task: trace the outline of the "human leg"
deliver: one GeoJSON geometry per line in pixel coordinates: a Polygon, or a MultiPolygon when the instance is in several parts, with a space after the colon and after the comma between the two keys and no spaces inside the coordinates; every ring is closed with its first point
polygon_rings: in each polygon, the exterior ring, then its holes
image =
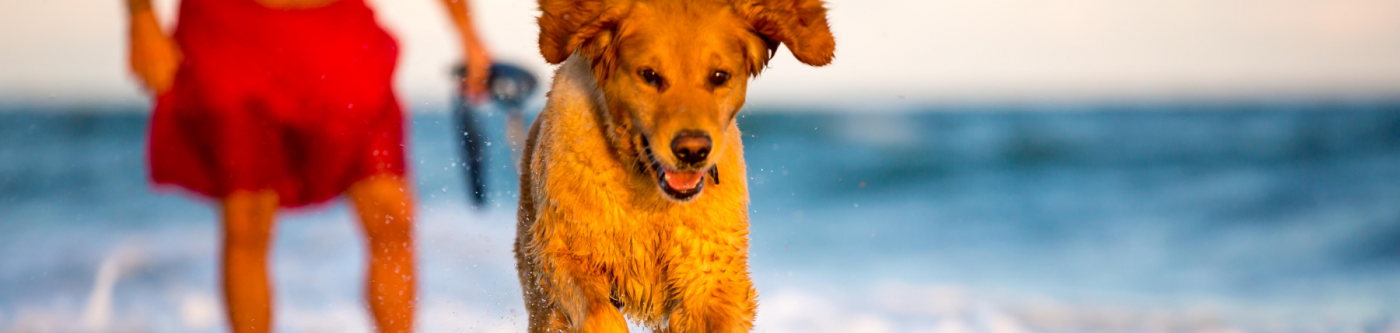
{"type": "Polygon", "coordinates": [[[359,213],[369,245],[369,264],[366,295],[380,332],[412,332],[414,319],[413,314],[416,302],[414,245],[413,240],[413,202],[410,188],[399,175],[384,174],[367,178],[353,184],[347,192],[359,213]]]}
{"type": "Polygon", "coordinates": [[[277,192],[269,190],[255,192],[236,191],[223,198],[221,215],[223,228],[222,279],[226,304],[232,331],[238,333],[269,332],[271,327],[271,290],[267,268],[267,258],[275,214],[279,206],[277,192]]]}

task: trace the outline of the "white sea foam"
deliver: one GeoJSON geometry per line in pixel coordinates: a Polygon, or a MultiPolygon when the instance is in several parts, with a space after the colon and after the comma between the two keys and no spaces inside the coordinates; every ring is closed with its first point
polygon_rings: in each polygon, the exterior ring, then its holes
{"type": "MultiPolygon", "coordinates": [[[[1246,327],[1228,320],[1229,311],[1196,306],[1160,307],[1070,301],[1047,296],[988,291],[965,285],[924,281],[843,284],[835,282],[847,276],[828,276],[788,283],[760,282],[760,307],[755,332],[834,332],[871,333],[919,332],[956,333],[1102,332],[1232,332],[1272,331],[1269,326],[1246,327]]],[[[222,332],[224,316],[214,271],[213,221],[197,221],[158,230],[112,232],[82,244],[64,240],[64,230],[37,231],[32,236],[53,242],[35,242],[38,251],[69,252],[93,265],[81,270],[61,260],[32,268],[54,271],[85,271],[83,286],[74,289],[52,284],[49,296],[7,300],[0,309],[0,332],[222,332]]],[[[506,209],[480,213],[440,200],[420,208],[420,327],[422,332],[519,332],[526,323],[510,251],[515,218],[506,209]]],[[[319,213],[292,213],[280,222],[274,253],[274,279],[278,293],[275,317],[277,330],[293,332],[369,332],[373,326],[360,294],[363,277],[363,246],[353,218],[342,205],[319,213]]],[[[1375,332],[1395,332],[1400,324],[1385,322],[1374,325],[1375,332]]],[[[768,267],[755,267],[755,275],[766,275],[768,267]]]]}

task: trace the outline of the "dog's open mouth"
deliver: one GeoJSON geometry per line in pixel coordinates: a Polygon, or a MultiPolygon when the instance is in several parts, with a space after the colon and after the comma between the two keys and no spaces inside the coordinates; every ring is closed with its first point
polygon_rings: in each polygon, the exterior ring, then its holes
{"type": "MultiPolygon", "coordinates": [[[[693,198],[703,190],[705,170],[693,170],[685,171],[668,168],[655,158],[645,134],[640,140],[644,149],[645,161],[655,176],[658,184],[663,193],[675,200],[685,202],[693,198]]],[[[713,176],[714,166],[708,169],[713,176]]]]}

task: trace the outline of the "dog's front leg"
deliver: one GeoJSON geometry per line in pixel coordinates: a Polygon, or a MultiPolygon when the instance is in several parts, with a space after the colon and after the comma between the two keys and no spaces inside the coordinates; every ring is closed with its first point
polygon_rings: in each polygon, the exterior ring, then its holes
{"type": "Polygon", "coordinates": [[[581,260],[560,255],[545,254],[540,258],[547,271],[543,276],[547,276],[549,298],[557,309],[564,313],[571,328],[565,332],[599,333],[627,332],[627,325],[624,317],[611,301],[611,284],[604,273],[599,270],[596,265],[590,265],[581,260]]]}
{"type": "Polygon", "coordinates": [[[672,293],[677,302],[670,315],[666,333],[735,333],[750,332],[756,312],[757,294],[747,272],[747,246],[746,237],[716,237],[712,233],[711,237],[697,237],[679,246],[674,247],[672,261],[668,268],[672,293]],[[741,241],[737,244],[728,241],[737,238],[741,241]]]}
{"type": "Polygon", "coordinates": [[[692,281],[682,288],[680,299],[670,316],[666,333],[735,333],[750,332],[755,315],[757,294],[747,276],[706,276],[692,281]]]}

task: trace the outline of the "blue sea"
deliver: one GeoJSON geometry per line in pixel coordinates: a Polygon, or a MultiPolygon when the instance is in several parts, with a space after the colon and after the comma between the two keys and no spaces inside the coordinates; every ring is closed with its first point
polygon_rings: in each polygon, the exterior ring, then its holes
{"type": "MultiPolygon", "coordinates": [[[[746,110],[741,116],[752,201],[751,270],[761,296],[756,332],[1347,332],[1400,333],[1400,101],[1331,100],[1306,102],[1090,103],[1079,105],[937,105],[893,113],[862,113],[771,108],[746,110]]],[[[138,107],[11,107],[0,111],[0,332],[226,332],[216,270],[218,231],[214,207],[177,189],[150,187],[143,163],[148,116],[138,107]]],[[[421,112],[411,117],[411,169],[419,199],[420,332],[521,332],[526,321],[512,258],[516,180],[500,113],[490,112],[489,199],[483,210],[468,206],[451,118],[444,112],[421,112]]],[[[285,332],[368,332],[372,329],[362,296],[365,249],[356,220],[342,201],[282,213],[273,252],[276,329],[285,332]]]]}

